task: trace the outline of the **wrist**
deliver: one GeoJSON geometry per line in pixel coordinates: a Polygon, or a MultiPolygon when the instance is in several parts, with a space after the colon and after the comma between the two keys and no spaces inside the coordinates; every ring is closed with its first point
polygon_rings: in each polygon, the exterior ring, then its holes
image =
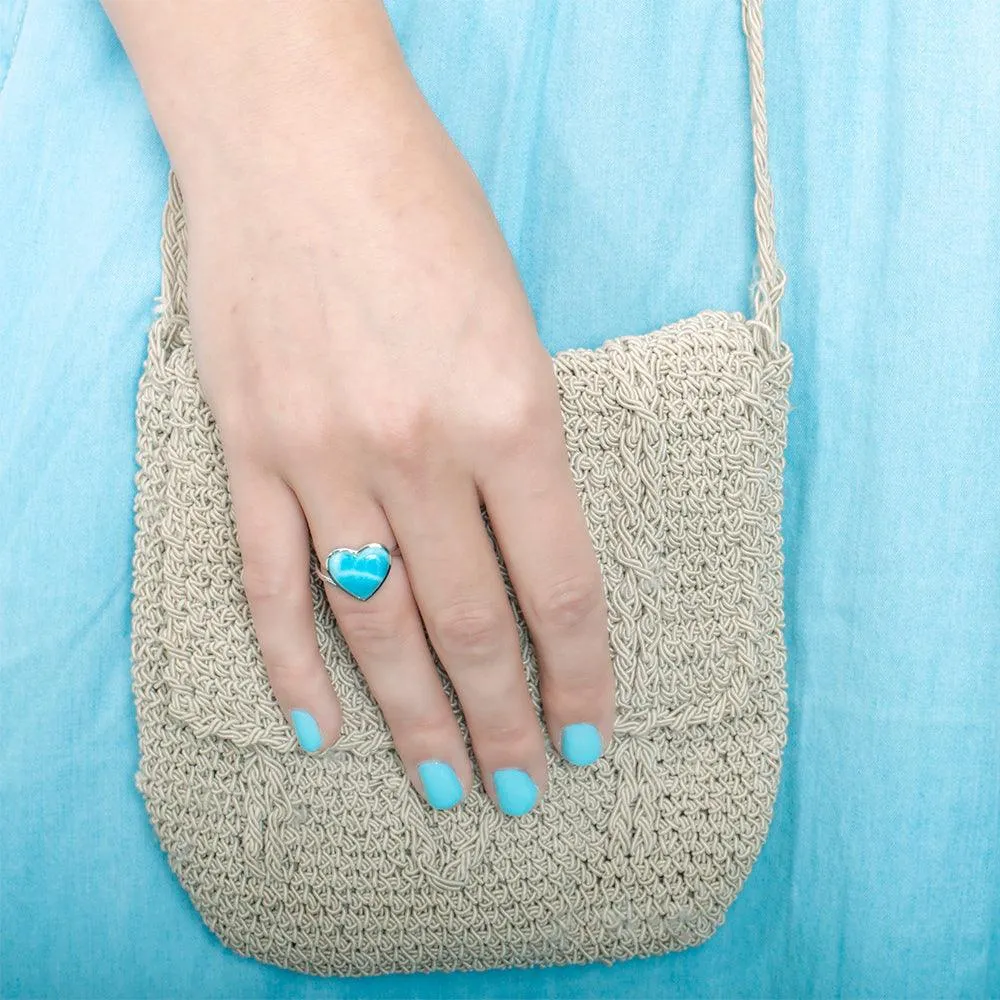
{"type": "Polygon", "coordinates": [[[422,98],[408,69],[381,0],[295,0],[289,3],[221,0],[209,5],[196,0],[159,0],[154,6],[131,0],[103,0],[136,71],[155,122],[183,186],[197,186],[215,177],[259,167],[281,172],[322,148],[323,155],[357,158],[359,145],[384,143],[397,123],[413,113],[422,98]]]}

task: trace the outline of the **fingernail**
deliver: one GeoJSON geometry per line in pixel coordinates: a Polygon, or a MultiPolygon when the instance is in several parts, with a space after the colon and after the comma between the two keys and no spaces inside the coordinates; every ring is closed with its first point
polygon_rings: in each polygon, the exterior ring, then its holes
{"type": "Polygon", "coordinates": [[[454,770],[446,763],[435,760],[429,760],[418,764],[418,770],[429,804],[436,809],[444,810],[452,807],[463,799],[464,790],[454,770]]]}
{"type": "Polygon", "coordinates": [[[290,712],[291,719],[299,742],[304,751],[312,752],[318,750],[322,744],[322,735],[318,725],[312,716],[307,711],[299,709],[295,709],[290,712]]]}
{"type": "Polygon", "coordinates": [[[597,760],[602,754],[602,740],[599,730],[593,725],[586,723],[575,723],[563,728],[561,738],[561,751],[564,757],[571,763],[578,766],[586,766],[597,760]]]}
{"type": "Polygon", "coordinates": [[[508,815],[519,816],[528,812],[535,804],[538,792],[537,787],[529,774],[519,769],[508,768],[494,771],[493,778],[498,800],[501,810],[508,815]]]}

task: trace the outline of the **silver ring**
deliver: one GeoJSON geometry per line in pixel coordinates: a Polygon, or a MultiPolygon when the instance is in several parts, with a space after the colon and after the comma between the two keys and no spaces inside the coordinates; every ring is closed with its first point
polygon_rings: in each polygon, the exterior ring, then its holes
{"type": "Polygon", "coordinates": [[[391,551],[379,542],[372,542],[356,548],[338,547],[331,550],[323,561],[327,572],[320,567],[316,572],[320,579],[360,601],[367,601],[379,590],[387,577],[392,563],[392,553],[399,553],[399,547],[394,545],[391,551]]]}

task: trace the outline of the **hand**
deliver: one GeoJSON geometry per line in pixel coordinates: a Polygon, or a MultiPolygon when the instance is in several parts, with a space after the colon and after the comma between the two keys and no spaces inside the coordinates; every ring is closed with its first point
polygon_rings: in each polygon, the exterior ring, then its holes
{"type": "Polygon", "coordinates": [[[423,634],[422,621],[459,698],[487,792],[505,812],[518,815],[530,810],[547,788],[544,736],[529,696],[514,621],[479,509],[485,505],[538,654],[545,721],[554,746],[586,764],[612,739],[614,703],[605,600],[598,566],[568,464],[554,373],[506,244],[480,186],[384,37],[381,72],[353,91],[350,116],[344,116],[344,89],[314,87],[307,105],[275,102],[179,168],[188,224],[190,317],[196,368],[223,440],[250,608],[274,695],[307,750],[322,750],[336,740],[343,716],[316,643],[310,587],[310,554],[376,541],[399,550],[385,582],[367,602],[327,584],[332,612],[382,712],[411,782],[439,809],[454,805],[472,784],[471,764],[423,634]]]}

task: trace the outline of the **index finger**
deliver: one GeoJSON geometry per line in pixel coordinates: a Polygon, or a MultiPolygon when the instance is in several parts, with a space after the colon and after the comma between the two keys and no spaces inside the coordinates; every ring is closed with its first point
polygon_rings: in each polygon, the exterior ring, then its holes
{"type": "Polygon", "coordinates": [[[551,741],[569,762],[582,766],[595,762],[611,742],[615,714],[614,679],[608,632],[608,611],[600,568],[570,468],[557,398],[549,419],[543,420],[516,450],[508,450],[500,462],[495,455],[489,467],[477,471],[477,482],[537,654],[541,697],[551,741]]]}

